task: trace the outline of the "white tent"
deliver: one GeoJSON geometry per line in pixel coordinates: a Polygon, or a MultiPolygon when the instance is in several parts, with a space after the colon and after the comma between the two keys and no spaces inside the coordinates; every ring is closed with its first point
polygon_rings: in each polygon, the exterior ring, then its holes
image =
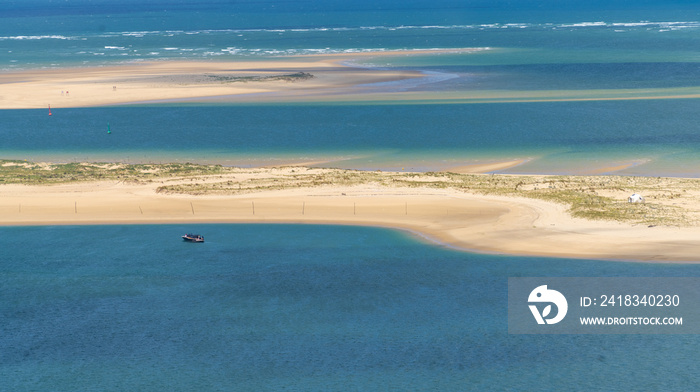
{"type": "Polygon", "coordinates": [[[641,195],[634,193],[628,198],[628,202],[631,203],[644,203],[645,201],[643,197],[641,195]]]}

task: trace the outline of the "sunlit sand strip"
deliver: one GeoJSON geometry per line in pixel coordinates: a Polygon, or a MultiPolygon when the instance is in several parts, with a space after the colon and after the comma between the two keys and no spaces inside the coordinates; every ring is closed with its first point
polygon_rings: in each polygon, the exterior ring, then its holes
{"type": "MultiPolygon", "coordinates": [[[[161,181],[136,184],[104,181],[45,186],[0,185],[0,225],[192,223],[294,223],[368,225],[398,228],[420,233],[424,238],[456,248],[494,253],[559,257],[613,259],[665,262],[700,262],[700,227],[652,227],[571,218],[563,205],[529,198],[479,195],[456,189],[404,186],[381,186],[371,183],[347,186],[335,185],[255,191],[234,195],[211,195],[163,194],[156,191],[161,181]]],[[[207,178],[181,179],[189,185],[194,181],[238,182],[243,181],[281,181],[285,175],[297,176],[299,168],[282,169],[259,169],[207,178]]],[[[601,178],[594,178],[590,186],[603,186],[601,178]]],[[[326,171],[313,169],[314,176],[322,177],[326,171]]],[[[547,186],[547,180],[543,176],[543,182],[537,186],[547,186]]],[[[427,177],[424,181],[433,181],[434,177],[427,177]]],[[[214,231],[205,235],[216,236],[214,231]]],[[[615,188],[608,191],[620,193],[615,188]]]]}
{"type": "Polygon", "coordinates": [[[632,167],[635,167],[645,163],[650,162],[647,160],[639,160],[623,163],[618,165],[610,166],[603,167],[591,170],[584,170],[583,174],[588,175],[609,174],[621,172],[632,167]]]}
{"type": "Polygon", "coordinates": [[[327,96],[341,93],[352,86],[424,77],[419,71],[396,71],[353,68],[341,64],[338,58],[333,59],[307,57],[285,61],[266,61],[221,63],[209,62],[164,62],[132,64],[123,66],[21,71],[0,74],[0,109],[46,108],[50,105],[54,110],[67,107],[83,107],[147,102],[172,101],[190,101],[204,98],[231,99],[242,96],[247,103],[249,97],[271,101],[279,100],[277,95],[293,101],[307,95],[327,96]]]}
{"type": "MultiPolygon", "coordinates": [[[[432,103],[441,104],[498,103],[571,102],[602,101],[677,99],[700,99],[700,86],[690,88],[658,89],[644,89],[636,90],[632,89],[610,90],[547,90],[539,91],[529,90],[519,91],[511,90],[437,91],[381,92],[348,94],[332,98],[327,102],[364,102],[394,104],[428,104],[432,103]]],[[[304,96],[297,99],[313,102],[320,102],[321,100],[313,96],[304,96]]],[[[285,96],[278,96],[277,99],[284,100],[285,96]]]]}
{"type": "MultiPolygon", "coordinates": [[[[582,90],[549,91],[545,92],[537,91],[418,91],[384,92],[369,83],[359,83],[354,85],[337,86],[327,85],[316,89],[272,90],[255,94],[239,94],[202,97],[200,101],[208,102],[259,103],[289,102],[335,104],[386,104],[390,105],[405,104],[471,104],[496,103],[577,102],[645,100],[676,99],[700,99],[700,92],[686,92],[684,88],[679,91],[670,91],[666,89],[637,91],[633,90],[602,90],[598,91],[582,90]]],[[[397,77],[394,81],[426,76],[417,72],[397,77]]]]}
{"type": "Polygon", "coordinates": [[[260,166],[264,168],[272,168],[281,166],[294,167],[306,167],[319,166],[327,164],[335,160],[327,160],[305,161],[300,161],[290,160],[283,163],[278,163],[260,166]]]}
{"type": "Polygon", "coordinates": [[[0,74],[0,109],[45,108],[83,107],[122,104],[196,100],[201,99],[236,100],[240,99],[265,102],[306,100],[307,95],[321,99],[346,93],[348,88],[355,86],[425,77],[420,71],[375,69],[353,67],[341,63],[349,59],[381,56],[385,57],[445,53],[465,53],[485,50],[489,48],[458,48],[454,49],[435,49],[355,52],[296,56],[266,60],[221,62],[167,61],[136,63],[112,66],[12,71],[0,74]]]}
{"type": "MultiPolygon", "coordinates": [[[[176,102],[206,102],[257,103],[261,102],[360,103],[422,104],[429,103],[485,103],[676,99],[700,99],[700,87],[648,89],[548,90],[505,91],[501,90],[429,91],[386,91],[397,87],[382,87],[382,83],[430,77],[418,70],[390,70],[348,66],[342,61],[365,56],[395,56],[444,53],[462,53],[480,49],[446,49],[349,53],[299,56],[273,60],[222,62],[200,62],[168,61],[114,66],[21,71],[0,73],[0,109],[45,108],[83,107],[125,104],[176,102]]],[[[424,84],[422,88],[429,88],[430,84],[424,84]]]]}
{"type": "Polygon", "coordinates": [[[445,171],[464,174],[479,173],[487,173],[496,172],[516,167],[528,162],[527,158],[518,160],[504,161],[498,162],[478,163],[447,168],[445,171]]]}

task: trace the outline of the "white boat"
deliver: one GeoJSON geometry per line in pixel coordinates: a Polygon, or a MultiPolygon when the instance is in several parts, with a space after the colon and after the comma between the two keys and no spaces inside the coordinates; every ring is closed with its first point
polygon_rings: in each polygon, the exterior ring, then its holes
{"type": "Polygon", "coordinates": [[[183,240],[189,242],[204,242],[204,238],[202,235],[196,234],[188,234],[190,233],[187,234],[182,236],[183,240]]]}

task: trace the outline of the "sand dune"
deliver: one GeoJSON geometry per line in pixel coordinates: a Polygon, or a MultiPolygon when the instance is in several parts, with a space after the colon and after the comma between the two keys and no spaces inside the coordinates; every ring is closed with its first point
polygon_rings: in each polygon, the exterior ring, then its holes
{"type": "MultiPolygon", "coordinates": [[[[223,182],[230,184],[257,181],[261,183],[295,175],[300,167],[280,169],[258,169],[207,178],[186,178],[140,183],[127,183],[112,181],[71,183],[54,185],[24,185],[8,184],[0,186],[0,225],[143,223],[236,222],[245,223],[295,223],[369,225],[397,228],[413,232],[430,241],[460,249],[518,255],[534,255],[558,257],[612,259],[663,262],[700,262],[700,229],[696,227],[652,227],[614,222],[573,219],[564,205],[528,198],[480,195],[448,188],[397,186],[384,186],[376,184],[305,186],[283,189],[263,188],[259,191],[252,189],[240,194],[217,194],[197,195],[157,192],[164,183],[223,182]]],[[[313,174],[323,175],[323,169],[303,169],[313,174]]]]}

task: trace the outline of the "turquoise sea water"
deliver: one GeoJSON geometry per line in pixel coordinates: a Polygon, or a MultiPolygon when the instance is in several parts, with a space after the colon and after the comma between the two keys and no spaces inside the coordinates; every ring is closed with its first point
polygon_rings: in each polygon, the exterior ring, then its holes
{"type": "Polygon", "coordinates": [[[5,121],[0,130],[2,157],[28,160],[157,162],[176,161],[208,162],[243,166],[280,164],[291,161],[300,162],[329,161],[319,166],[369,169],[432,170],[497,159],[525,159],[529,162],[509,171],[524,173],[585,173],[627,163],[634,164],[625,173],[648,175],[700,176],[700,139],[697,132],[700,116],[696,100],[646,100],[642,101],[558,102],[445,105],[248,105],[123,107],[54,110],[54,116],[48,117],[45,110],[7,110],[0,112],[5,121]],[[112,133],[107,135],[108,123],[112,133]]]}
{"type": "MultiPolygon", "coordinates": [[[[272,61],[299,54],[375,52],[377,57],[347,60],[361,66],[418,70],[427,74],[422,80],[374,85],[376,91],[487,93],[556,91],[562,98],[582,93],[596,95],[606,89],[639,96],[662,91],[665,96],[699,94],[700,7],[693,2],[645,1],[632,6],[628,2],[454,1],[397,3],[392,1],[322,2],[207,1],[195,3],[175,1],[138,2],[74,1],[66,4],[38,0],[0,4],[0,70],[106,65],[165,60],[233,61],[264,58],[272,61]],[[381,57],[383,50],[479,47],[475,53],[381,57]]],[[[528,162],[507,173],[597,173],[624,166],[623,174],[698,176],[698,99],[509,103],[447,103],[436,100],[403,107],[407,102],[355,103],[263,105],[210,103],[153,103],[119,108],[59,109],[66,98],[54,90],[38,108],[54,102],[54,114],[50,119],[43,110],[0,110],[0,154],[5,158],[36,160],[84,160],[141,161],[185,160],[240,165],[272,164],[293,161],[327,161],[331,167],[432,170],[488,161],[524,159],[528,162]],[[108,122],[113,135],[105,135],[108,122]]]]}
{"type": "Polygon", "coordinates": [[[334,226],[258,225],[141,225],[78,227],[25,227],[0,229],[0,364],[1,391],[49,390],[152,391],[173,390],[474,390],[611,391],[692,390],[697,384],[697,353],[700,343],[693,335],[509,335],[507,331],[507,278],[517,276],[696,276],[700,271],[698,265],[669,265],[477,255],[428,245],[410,235],[386,229],[334,226]],[[192,230],[207,234],[205,244],[184,243],[178,236],[192,230]]]}
{"type": "MultiPolygon", "coordinates": [[[[353,227],[273,225],[120,226],[0,228],[0,390],[407,390],[527,390],[686,391],[696,389],[698,340],[694,335],[597,335],[541,336],[507,335],[507,277],[525,276],[698,276],[698,266],[490,256],[445,250],[396,231],[353,227]],[[187,231],[199,231],[208,238],[205,244],[185,244],[178,237],[187,231]]],[[[565,95],[578,91],[667,89],[668,93],[698,93],[700,14],[695,1],[417,1],[202,1],[12,0],[0,2],[0,71],[71,66],[98,66],[149,60],[235,60],[315,53],[376,52],[376,57],[352,61],[355,65],[420,70],[429,75],[420,82],[373,86],[379,91],[457,92],[560,91],[565,95]],[[381,57],[385,50],[478,47],[483,50],[468,54],[381,57]]],[[[328,161],[320,166],[374,169],[432,170],[495,160],[526,159],[509,173],[580,173],[604,171],[609,166],[632,165],[621,174],[700,176],[698,99],[572,102],[461,103],[419,102],[296,104],[155,103],[105,108],[38,110],[0,110],[0,158],[37,160],[150,162],[191,161],[250,166],[295,162],[328,161]]]]}

